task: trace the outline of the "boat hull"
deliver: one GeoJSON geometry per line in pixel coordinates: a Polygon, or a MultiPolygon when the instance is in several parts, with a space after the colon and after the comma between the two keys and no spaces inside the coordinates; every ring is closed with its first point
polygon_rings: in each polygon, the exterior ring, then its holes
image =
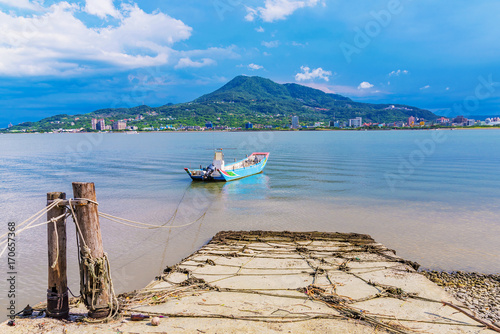
{"type": "Polygon", "coordinates": [[[236,180],[253,175],[261,173],[266,165],[268,159],[269,153],[261,153],[257,152],[252,154],[249,158],[253,156],[259,155],[263,155],[265,157],[258,163],[253,165],[240,168],[232,168],[232,166],[237,165],[246,159],[244,159],[231,165],[226,166],[223,170],[217,169],[209,178],[204,178],[204,170],[200,169],[190,169],[186,168],[184,169],[188,174],[192,180],[197,181],[215,181],[226,182],[236,180]]]}

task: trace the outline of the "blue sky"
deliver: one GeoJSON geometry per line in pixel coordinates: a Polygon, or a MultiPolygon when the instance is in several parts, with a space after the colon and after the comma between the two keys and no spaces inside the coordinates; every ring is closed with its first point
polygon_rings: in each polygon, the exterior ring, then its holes
{"type": "Polygon", "coordinates": [[[294,82],[348,96],[357,101],[402,103],[428,109],[442,115],[500,115],[500,27],[498,23],[500,0],[461,1],[361,0],[342,1],[338,0],[162,0],[124,1],[100,0],[64,1],[0,0],[0,127],[62,113],[75,114],[111,107],[131,107],[143,104],[154,106],[188,101],[216,89],[237,75],[258,75],[281,83],[294,82]]]}

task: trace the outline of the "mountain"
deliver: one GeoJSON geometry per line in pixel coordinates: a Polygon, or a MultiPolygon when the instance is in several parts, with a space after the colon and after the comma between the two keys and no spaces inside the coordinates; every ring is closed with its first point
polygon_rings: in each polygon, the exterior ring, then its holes
{"type": "Polygon", "coordinates": [[[193,101],[200,103],[214,101],[232,101],[236,102],[257,101],[278,102],[291,101],[297,99],[309,102],[325,104],[337,100],[352,101],[348,98],[340,95],[323,93],[323,91],[296,84],[286,84],[282,85],[274,82],[269,79],[258,77],[238,76],[219,89],[209,94],[204,95],[193,101]]]}
{"type": "Polygon", "coordinates": [[[71,116],[67,115],[56,115],[37,122],[26,122],[11,129],[50,130],[54,128],[90,128],[90,119],[95,118],[104,118],[108,123],[112,120],[123,119],[129,119],[128,124],[143,127],[158,127],[168,125],[176,126],[180,125],[191,126],[195,125],[204,126],[209,120],[214,126],[221,125],[233,127],[240,127],[246,122],[277,127],[285,127],[290,123],[292,115],[298,115],[302,124],[308,124],[314,122],[326,122],[333,120],[346,121],[351,118],[362,117],[363,122],[388,122],[403,121],[412,116],[432,121],[438,117],[430,111],[411,106],[396,104],[375,104],[356,102],[345,96],[326,93],[320,90],[293,83],[279,84],[268,79],[255,76],[237,76],[226,84],[213,92],[202,96],[190,102],[177,104],[169,104],[159,107],[140,106],[132,108],[106,109],[98,110],[87,114],[71,116]]]}
{"type": "Polygon", "coordinates": [[[410,116],[431,120],[437,119],[436,115],[429,111],[410,106],[397,104],[375,104],[356,102],[342,95],[326,93],[320,90],[292,83],[279,84],[267,79],[259,77],[238,76],[214,92],[204,95],[192,102],[205,106],[228,103],[236,104],[238,108],[226,108],[226,112],[232,110],[248,115],[254,115],[258,113],[265,115],[288,114],[298,115],[301,121],[310,122],[335,120],[346,121],[351,118],[362,117],[364,122],[390,122],[406,120],[410,116]]]}

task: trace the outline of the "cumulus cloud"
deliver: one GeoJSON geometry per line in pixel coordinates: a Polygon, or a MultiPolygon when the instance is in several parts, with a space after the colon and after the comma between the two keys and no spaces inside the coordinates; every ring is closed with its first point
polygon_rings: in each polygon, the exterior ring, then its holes
{"type": "Polygon", "coordinates": [[[258,15],[258,11],[250,7],[246,6],[245,7],[247,11],[247,15],[245,16],[245,20],[250,21],[254,21],[255,17],[258,15]]]}
{"type": "Polygon", "coordinates": [[[248,68],[252,70],[256,70],[263,69],[263,66],[252,63],[248,65],[248,68]]]}
{"type": "Polygon", "coordinates": [[[368,89],[374,87],[374,85],[369,83],[370,82],[365,81],[363,82],[361,82],[358,87],[359,91],[361,89],[368,89]]]}
{"type": "Polygon", "coordinates": [[[113,0],[86,0],[86,4],[84,9],[87,13],[98,16],[98,17],[103,18],[107,16],[117,17],[120,15],[119,11],[115,8],[113,4],[113,0]]]}
{"type": "Polygon", "coordinates": [[[272,22],[285,19],[288,16],[292,14],[298,9],[306,7],[313,7],[317,5],[321,1],[317,0],[265,0],[264,7],[251,8],[251,7],[246,6],[247,14],[244,18],[248,21],[254,21],[257,16],[266,22],[272,22]]]}
{"type": "Polygon", "coordinates": [[[212,59],[208,58],[204,58],[199,61],[194,61],[189,58],[190,57],[186,57],[180,59],[175,67],[176,68],[182,68],[189,67],[198,68],[211,65],[215,65],[217,63],[212,59]]]}
{"type": "Polygon", "coordinates": [[[275,40],[276,41],[268,41],[270,42],[263,41],[261,44],[266,47],[269,48],[274,48],[279,46],[279,41],[275,40]]]}
{"type": "Polygon", "coordinates": [[[409,73],[409,71],[405,70],[401,70],[399,69],[396,71],[393,70],[393,71],[389,73],[389,76],[396,76],[405,75],[409,73]]]}
{"type": "Polygon", "coordinates": [[[295,80],[298,81],[305,81],[317,79],[322,79],[326,81],[329,81],[329,77],[333,74],[332,73],[331,71],[326,71],[321,68],[317,68],[312,70],[309,67],[305,66],[301,66],[301,72],[296,74],[295,76],[295,80]]]}
{"type": "MultiPolygon", "coordinates": [[[[147,13],[134,4],[121,4],[119,15],[113,12],[114,7],[101,7],[101,11],[92,7],[96,16],[116,15],[119,19],[115,26],[108,25],[102,28],[89,28],[77,17],[80,12],[90,10],[87,6],[83,9],[76,5],[62,1],[49,6],[40,15],[24,16],[0,11],[0,60],[0,74],[9,76],[72,75],[94,69],[116,67],[130,69],[151,66],[165,65],[175,60],[176,51],[171,48],[174,43],[188,39],[191,35],[192,28],[162,12],[147,13]]],[[[92,5],[93,1],[87,1],[87,5],[92,5]]]]}
{"type": "Polygon", "coordinates": [[[259,26],[261,27],[256,28],[254,29],[258,32],[264,32],[265,31],[263,27],[259,26]]]}
{"type": "Polygon", "coordinates": [[[12,7],[26,9],[31,9],[33,10],[41,8],[36,4],[33,3],[29,0],[0,0],[0,4],[5,4],[12,7]]]}
{"type": "Polygon", "coordinates": [[[425,90],[430,88],[430,85],[428,85],[421,87],[420,90],[425,90]]]}

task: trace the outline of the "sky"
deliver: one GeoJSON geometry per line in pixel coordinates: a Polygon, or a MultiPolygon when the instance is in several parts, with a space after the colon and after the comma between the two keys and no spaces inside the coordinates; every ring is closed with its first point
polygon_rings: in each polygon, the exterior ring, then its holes
{"type": "Polygon", "coordinates": [[[71,1],[45,0],[0,0],[0,128],[26,121],[35,121],[52,115],[85,113],[104,108],[129,107],[140,105],[158,106],[189,101],[220,87],[237,75],[261,76],[280,83],[294,82],[349,97],[356,101],[406,104],[426,109],[447,117],[461,115],[471,118],[478,115],[500,115],[500,27],[498,20],[500,0],[463,1],[363,0],[141,0],[91,0],[71,1]]]}

